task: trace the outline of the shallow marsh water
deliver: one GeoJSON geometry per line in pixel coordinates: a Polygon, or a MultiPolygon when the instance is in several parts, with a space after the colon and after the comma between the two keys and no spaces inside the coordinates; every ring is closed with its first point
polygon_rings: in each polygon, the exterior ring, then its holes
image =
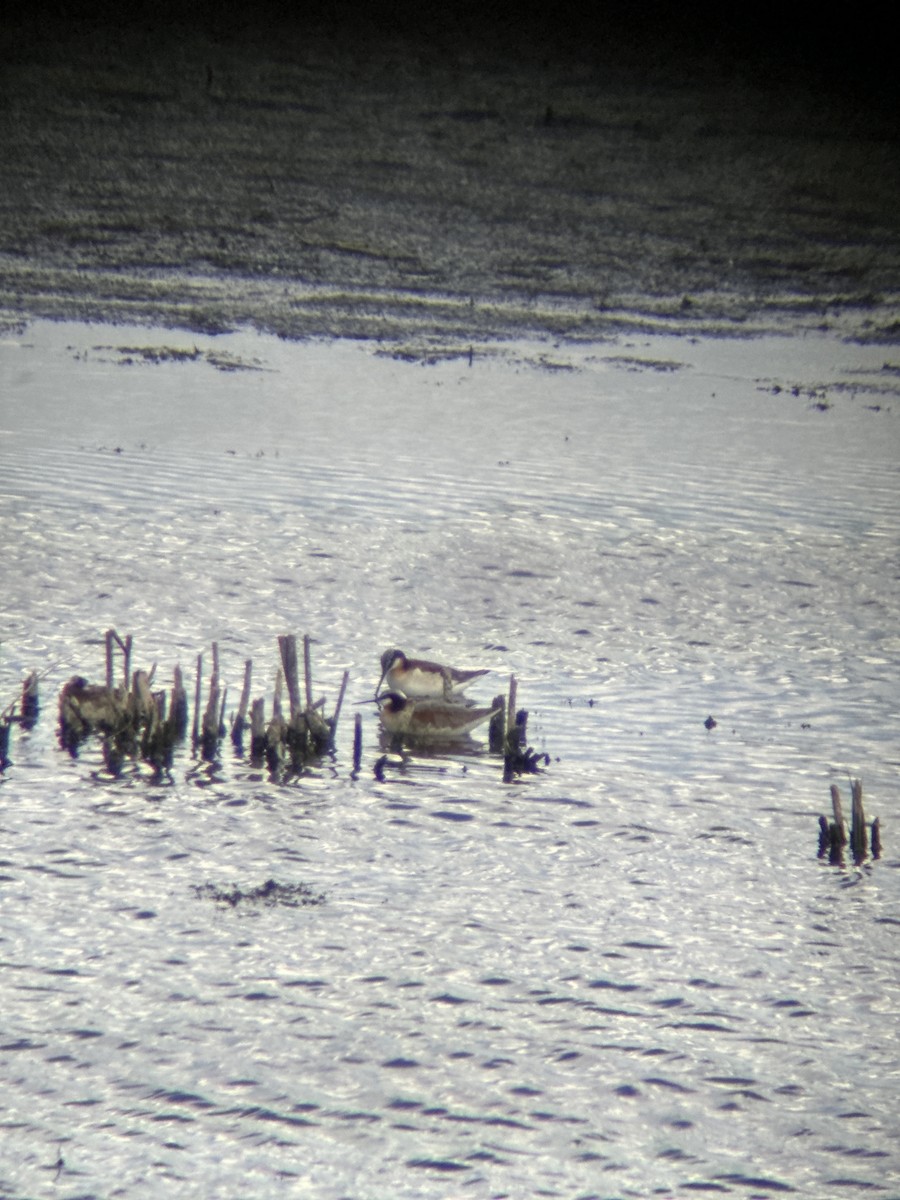
{"type": "Polygon", "coordinates": [[[424,363],[382,354],[374,343],[289,343],[244,332],[222,336],[36,322],[0,344],[3,604],[0,701],[12,700],[27,670],[44,671],[42,716],[32,732],[16,731],[0,788],[3,919],[0,946],[0,1194],[11,1196],[602,1196],[900,1196],[897,1113],[900,893],[895,825],[900,607],[897,355],[826,334],[742,340],[625,336],[584,347],[510,341],[424,363]],[[163,678],[218,640],[232,697],[252,656],[256,694],[270,694],[279,632],[312,633],[316,689],[331,699],[349,668],[348,705],[370,695],[388,644],[497,673],[475,696],[488,701],[515,671],[533,745],[552,760],[543,774],[506,787],[486,752],[414,756],[376,781],[377,722],[367,711],[363,771],[352,778],[348,706],[334,757],[299,779],[275,781],[224,747],[216,764],[181,751],[161,782],[137,767],[109,779],[93,742],[74,760],[55,745],[55,695],[71,673],[102,677],[104,629],[135,634],[137,666],[157,661],[163,678]],[[816,861],[817,815],[850,776],[862,777],[870,816],[881,816],[886,855],[857,869],[816,861]],[[308,885],[317,904],[217,904],[204,887],[255,889],[269,880],[308,885]]]}

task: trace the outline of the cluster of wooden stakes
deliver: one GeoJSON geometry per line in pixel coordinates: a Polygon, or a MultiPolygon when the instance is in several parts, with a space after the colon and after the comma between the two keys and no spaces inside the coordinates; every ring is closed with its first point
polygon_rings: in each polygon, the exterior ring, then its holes
{"type": "MultiPolygon", "coordinates": [[[[251,699],[253,660],[246,660],[240,701],[229,731],[225,722],[227,688],[221,682],[218,647],[212,643],[212,664],[204,707],[203,700],[203,654],[197,657],[192,733],[193,748],[207,761],[218,760],[222,740],[229,735],[238,755],[242,756],[247,735],[251,764],[267,764],[273,774],[300,773],[309,764],[331,752],[350,674],[345,670],[333,713],[326,716],[324,698],[313,700],[310,636],[303,636],[303,687],[301,691],[296,638],[292,634],[278,637],[281,665],[276,677],[271,716],[267,720],[265,698],[251,699]]],[[[125,760],[141,758],[161,773],[171,767],[175,746],[187,737],[190,709],[180,666],[175,666],[171,691],[154,690],[155,669],[131,671],[132,637],[121,638],[113,628],[106,632],[106,683],[95,685],[76,675],[63,686],[59,701],[59,741],[74,757],[86,738],[96,733],[101,736],[105,764],[111,775],[120,775],[125,760]],[[121,684],[116,683],[116,654],[122,655],[121,684]]],[[[856,865],[881,855],[880,819],[876,818],[868,829],[864,812],[861,781],[851,781],[851,819],[848,833],[838,786],[830,785],[834,820],[819,816],[819,857],[842,866],[846,847],[856,865]]],[[[516,678],[512,676],[508,697],[496,696],[492,707],[497,710],[490,724],[490,752],[503,755],[505,783],[524,773],[535,773],[550,759],[526,746],[527,711],[516,709],[516,678]]],[[[33,672],[23,683],[21,698],[0,712],[0,772],[9,766],[10,731],[13,724],[32,729],[39,715],[39,676],[33,672]]],[[[362,756],[362,718],[355,714],[353,773],[359,775],[362,756]]],[[[375,764],[375,776],[382,780],[391,757],[384,753],[375,764]]]]}
{"type": "MultiPolygon", "coordinates": [[[[170,767],[175,745],[186,738],[189,725],[189,702],[180,665],[174,668],[171,691],[153,689],[155,669],[131,671],[133,637],[121,638],[114,629],[106,633],[106,683],[93,685],[76,675],[62,689],[59,706],[61,743],[75,755],[84,739],[95,732],[101,734],[107,768],[118,775],[125,758],[139,758],[161,770],[170,767]],[[116,685],[116,654],[122,655],[122,685],[116,685]]],[[[346,671],[333,716],[324,716],[324,700],[312,701],[310,638],[304,638],[305,700],[300,688],[296,639],[291,635],[278,638],[282,665],[277,675],[271,716],[267,721],[264,697],[251,701],[252,660],[245,661],[244,680],[238,708],[231,722],[230,737],[238,753],[243,754],[245,738],[249,735],[251,760],[267,761],[272,770],[298,769],[331,750],[348,678],[346,671]],[[284,688],[288,693],[289,715],[285,715],[284,688]]],[[[197,657],[191,738],[194,749],[209,762],[218,759],[222,740],[229,734],[225,721],[228,690],[222,681],[217,643],[212,643],[211,668],[204,705],[204,655],[197,657]]]]}
{"type": "MultiPolygon", "coordinates": [[[[279,636],[280,667],[277,673],[271,711],[267,719],[265,698],[251,699],[253,662],[246,659],[242,692],[229,729],[226,724],[227,687],[222,682],[217,643],[212,643],[211,668],[204,702],[204,655],[197,657],[191,736],[194,751],[211,763],[220,757],[222,740],[229,736],[237,754],[243,757],[247,741],[251,765],[266,764],[273,775],[296,774],[332,751],[349,677],[345,670],[333,712],[327,715],[324,698],[313,698],[310,636],[304,636],[302,653],[303,681],[301,685],[297,640],[294,635],[279,636]]],[[[171,768],[175,747],[187,737],[190,723],[188,696],[181,667],[175,666],[170,690],[154,688],[156,668],[132,670],[133,639],[110,629],[105,633],[106,683],[92,683],[77,675],[64,684],[59,699],[59,736],[61,745],[75,757],[85,739],[95,734],[101,738],[105,767],[112,776],[119,776],[126,760],[142,759],[160,773],[171,768]]],[[[491,725],[490,750],[504,756],[504,779],[538,771],[540,762],[550,760],[527,747],[525,736],[527,712],[515,710],[516,680],[511,678],[508,704],[500,696],[494,705],[500,710],[491,725]]],[[[32,676],[23,689],[22,714],[17,716],[14,704],[0,718],[0,770],[8,764],[9,726],[14,721],[37,720],[37,676],[32,676]]],[[[362,716],[355,714],[353,773],[358,776],[362,758],[362,716]]],[[[385,754],[375,764],[375,775],[381,780],[391,759],[385,754]]]]}
{"type": "Polygon", "coordinates": [[[819,818],[819,857],[823,859],[827,855],[831,864],[843,865],[845,848],[849,845],[850,853],[855,865],[859,866],[867,858],[870,848],[872,859],[878,859],[881,855],[880,819],[876,817],[872,822],[870,840],[863,805],[862,782],[854,779],[851,783],[851,818],[849,836],[844,818],[840,791],[835,783],[830,786],[834,819],[831,823],[823,814],[819,818]]]}

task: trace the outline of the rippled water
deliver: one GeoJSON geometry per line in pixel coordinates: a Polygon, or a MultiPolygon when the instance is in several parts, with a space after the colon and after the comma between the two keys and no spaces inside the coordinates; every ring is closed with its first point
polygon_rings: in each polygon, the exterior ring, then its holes
{"type": "Polygon", "coordinates": [[[0,777],[2,928],[0,932],[0,1194],[7,1196],[650,1196],[900,1196],[897,789],[900,596],[897,356],[823,336],[742,341],[635,338],[580,348],[512,343],[426,364],[381,357],[373,344],[292,344],[244,334],[215,339],[134,329],[37,324],[0,345],[0,505],[3,581],[0,705],[14,698],[27,670],[44,671],[42,717],[33,731],[13,731],[10,767],[0,777]],[[110,780],[94,743],[73,760],[55,744],[55,696],[72,672],[102,678],[104,629],[135,634],[137,665],[185,666],[217,639],[232,697],[252,656],[257,694],[271,693],[279,632],[311,633],[317,689],[333,700],[345,668],[351,681],[335,757],[293,781],[274,781],[223,746],[220,762],[202,763],[183,748],[162,783],[138,766],[110,780]],[[497,672],[477,698],[487,700],[516,672],[532,745],[552,758],[546,773],[508,787],[487,753],[418,756],[376,781],[377,725],[367,711],[363,772],[352,778],[350,703],[372,694],[381,651],[390,644],[497,672]],[[882,818],[883,859],[840,870],[816,860],[817,816],[850,776],[862,777],[870,815],[882,818]],[[217,903],[207,886],[253,890],[269,880],[309,886],[314,903],[217,903]]]}

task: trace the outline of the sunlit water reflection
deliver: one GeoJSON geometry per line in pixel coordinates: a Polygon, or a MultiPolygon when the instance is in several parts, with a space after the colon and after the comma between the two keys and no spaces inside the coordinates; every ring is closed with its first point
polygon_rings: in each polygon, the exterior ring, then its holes
{"type": "Polygon", "coordinates": [[[45,671],[43,716],[33,731],[13,731],[10,768],[0,777],[2,899],[2,1195],[356,1196],[899,1195],[897,904],[896,805],[899,630],[897,373],[883,351],[825,339],[693,343],[658,339],[582,349],[514,346],[426,366],[394,361],[358,344],[292,345],[248,335],[211,339],[136,330],[38,325],[0,346],[3,615],[0,704],[12,700],[27,670],[45,671]],[[352,678],[336,755],[297,780],[275,781],[224,745],[219,763],[201,763],[184,747],[162,781],[139,765],[110,780],[94,742],[73,760],[55,745],[55,695],[73,671],[101,678],[106,627],[135,634],[137,664],[186,667],[216,639],[235,700],[247,656],[255,660],[255,694],[271,693],[279,632],[312,633],[317,690],[333,699],[345,668],[352,678]],[[477,698],[488,701],[515,671],[533,745],[552,759],[546,773],[507,787],[486,753],[415,756],[376,781],[377,726],[367,709],[363,771],[351,777],[352,703],[372,694],[381,650],[392,644],[497,672],[477,698]],[[881,861],[841,870],[816,862],[817,815],[849,774],[860,777],[887,844],[881,861]],[[324,903],[217,905],[201,885],[257,887],[268,879],[306,884],[324,903]],[[135,347],[196,347],[194,362],[143,362],[135,347]],[[252,371],[215,369],[223,350],[252,371]]]}

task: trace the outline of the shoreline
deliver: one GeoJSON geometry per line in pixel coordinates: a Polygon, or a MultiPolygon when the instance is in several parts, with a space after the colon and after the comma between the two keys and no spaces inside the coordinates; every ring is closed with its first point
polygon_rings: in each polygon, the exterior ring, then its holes
{"type": "Polygon", "coordinates": [[[134,325],[216,336],[248,329],[293,341],[331,338],[420,347],[423,353],[436,347],[466,347],[522,340],[576,344],[601,343],[633,335],[746,339],[822,332],[856,343],[894,345],[900,340],[900,298],[784,295],[753,304],[745,298],[714,293],[700,296],[621,296],[617,305],[589,307],[568,296],[497,298],[310,285],[299,279],[282,281],[193,275],[183,272],[140,274],[133,272],[59,272],[37,265],[18,269],[7,264],[0,271],[17,298],[0,298],[0,329],[16,329],[41,320],[111,326],[134,325]]]}

